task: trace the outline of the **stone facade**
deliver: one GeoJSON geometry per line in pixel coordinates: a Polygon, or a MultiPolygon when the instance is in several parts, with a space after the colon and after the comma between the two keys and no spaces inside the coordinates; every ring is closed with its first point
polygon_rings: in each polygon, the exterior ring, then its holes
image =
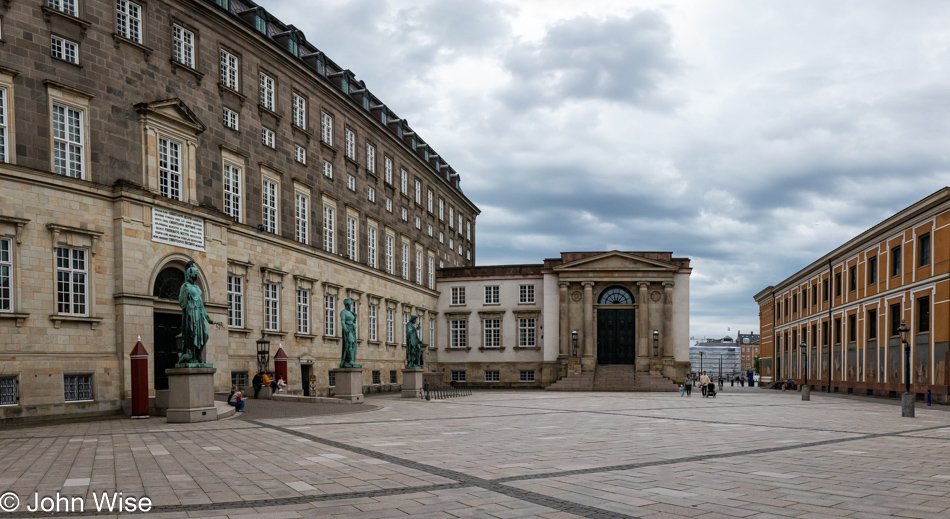
{"type": "Polygon", "coordinates": [[[910,368],[910,391],[920,394],[930,391],[937,401],[947,401],[950,391],[950,282],[950,188],[944,188],[869,229],[776,285],[767,287],[754,297],[760,308],[762,378],[790,379],[800,384],[805,382],[827,391],[887,395],[905,390],[905,369],[910,368]],[[908,366],[898,330],[902,321],[908,326],[907,343],[910,348],[910,362],[908,366]]]}
{"type": "MultiPolygon", "coordinates": [[[[0,404],[0,420],[117,411],[130,396],[129,354],[139,335],[150,354],[150,374],[153,378],[157,336],[181,313],[176,300],[157,286],[195,259],[209,316],[232,326],[211,329],[206,361],[216,365],[215,389],[227,390],[233,373],[256,372],[256,340],[264,334],[271,342],[272,357],[280,346],[287,353],[290,389],[303,391],[305,370],[317,378],[318,394],[330,393],[329,371],[339,363],[339,324],[327,329],[326,297],[331,297],[337,322],[344,297],[356,301],[364,385],[383,387],[404,365],[402,314],[412,314],[436,327],[435,269],[474,265],[476,207],[461,191],[458,173],[359,81],[309,44],[303,35],[249,2],[184,0],[141,3],[139,37],[119,35],[115,2],[79,0],[77,13],[64,13],[40,3],[0,3],[3,37],[0,43],[0,91],[3,95],[5,145],[0,162],[0,243],[8,248],[0,267],[8,267],[12,295],[0,301],[0,350],[5,355],[0,387],[15,387],[14,403],[0,404]],[[77,304],[64,311],[57,276],[80,279],[77,304]],[[76,43],[76,64],[51,50],[53,37],[76,43]],[[274,323],[265,323],[265,283],[276,290],[274,323]],[[193,64],[176,54],[182,30],[191,35],[193,64]],[[387,308],[395,310],[394,338],[386,340],[387,308]],[[225,53],[234,58],[234,80],[221,65],[225,53]],[[376,337],[370,334],[370,306],[377,308],[376,337]],[[243,301],[240,313],[228,300],[237,289],[243,301]],[[273,131],[273,142],[265,142],[264,129],[273,131]],[[62,260],[57,251],[79,256],[62,260]],[[237,117],[226,123],[225,108],[237,117]]],[[[436,334],[422,333],[426,344],[436,334]]]]}
{"type": "Polygon", "coordinates": [[[545,387],[570,373],[592,372],[600,364],[631,364],[639,371],[658,373],[671,380],[682,381],[689,370],[689,260],[660,252],[612,252],[563,252],[560,258],[548,259],[541,265],[519,265],[445,269],[440,272],[438,363],[436,367],[450,381],[453,371],[464,372],[469,383],[491,385],[518,384],[523,371],[535,371],[534,386],[545,387]],[[535,318],[537,324],[536,349],[519,348],[520,319],[535,318]],[[501,346],[485,347],[485,324],[497,318],[501,325],[501,346]],[[465,345],[460,348],[452,332],[461,328],[452,321],[463,321],[465,326],[465,345]],[[534,303],[526,304],[521,301],[521,286],[534,286],[534,303]],[[486,291],[487,287],[498,287],[500,301],[496,305],[486,291]],[[486,371],[499,371],[502,379],[496,382],[484,380],[486,371]],[[465,289],[464,303],[454,296],[453,289],[465,289]],[[493,301],[486,305],[486,295],[493,301]]]}

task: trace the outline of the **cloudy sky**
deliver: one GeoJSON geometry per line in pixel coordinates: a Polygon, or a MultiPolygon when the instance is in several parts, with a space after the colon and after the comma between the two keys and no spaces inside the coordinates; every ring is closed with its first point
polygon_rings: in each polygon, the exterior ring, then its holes
{"type": "Polygon", "coordinates": [[[463,191],[483,210],[478,220],[477,264],[534,263],[570,250],[660,250],[691,258],[691,334],[712,336],[759,329],[754,293],[781,280],[882,219],[950,183],[950,3],[935,1],[678,1],[543,0],[521,1],[453,0],[259,0],[275,16],[302,29],[312,43],[357,75],[461,174],[463,191]]]}

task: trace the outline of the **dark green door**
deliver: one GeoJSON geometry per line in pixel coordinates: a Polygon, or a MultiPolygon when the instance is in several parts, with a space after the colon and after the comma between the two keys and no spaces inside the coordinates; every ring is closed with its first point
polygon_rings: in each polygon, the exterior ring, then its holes
{"type": "Polygon", "coordinates": [[[154,313],[154,342],[155,348],[153,362],[154,370],[153,377],[155,390],[168,390],[168,379],[165,373],[165,369],[174,367],[178,359],[176,336],[181,333],[181,315],[154,313]]]}
{"type": "Polygon", "coordinates": [[[636,358],[635,319],[635,309],[615,309],[599,308],[597,312],[597,346],[598,364],[635,364],[636,358]]]}

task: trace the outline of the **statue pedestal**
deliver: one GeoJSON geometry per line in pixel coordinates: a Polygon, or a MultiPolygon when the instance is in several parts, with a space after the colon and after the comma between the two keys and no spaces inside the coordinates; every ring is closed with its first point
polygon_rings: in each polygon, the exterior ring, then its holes
{"type": "Polygon", "coordinates": [[[362,368],[338,368],[331,371],[335,372],[335,385],[336,391],[335,398],[346,400],[355,403],[361,403],[365,400],[362,391],[362,368]]]}
{"type": "Polygon", "coordinates": [[[167,419],[167,423],[190,423],[217,420],[216,411],[214,400],[214,374],[217,368],[209,367],[200,368],[172,368],[165,370],[169,380],[167,419]]]}
{"type": "Polygon", "coordinates": [[[403,369],[402,372],[403,376],[402,391],[402,397],[407,398],[420,398],[423,387],[423,369],[403,369]]]}

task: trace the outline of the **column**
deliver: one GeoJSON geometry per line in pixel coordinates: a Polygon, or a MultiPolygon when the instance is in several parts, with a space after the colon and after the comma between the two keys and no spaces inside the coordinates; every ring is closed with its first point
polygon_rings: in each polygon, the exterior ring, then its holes
{"type": "Polygon", "coordinates": [[[592,289],[594,282],[582,282],[583,289],[584,335],[584,348],[583,357],[593,357],[593,293],[592,289]]]}
{"type": "Polygon", "coordinates": [[[565,282],[559,282],[559,331],[560,335],[559,344],[559,357],[565,358],[571,356],[571,343],[569,315],[569,292],[568,294],[569,283],[565,282]]]}
{"type": "Polygon", "coordinates": [[[673,313],[673,290],[674,282],[668,281],[663,283],[664,291],[665,295],[663,313],[663,332],[662,357],[673,357],[674,353],[673,322],[672,323],[673,313]]]}
{"type": "Polygon", "coordinates": [[[637,284],[639,289],[637,319],[638,357],[645,358],[651,357],[648,324],[648,292],[649,282],[638,282],[637,284]]]}

